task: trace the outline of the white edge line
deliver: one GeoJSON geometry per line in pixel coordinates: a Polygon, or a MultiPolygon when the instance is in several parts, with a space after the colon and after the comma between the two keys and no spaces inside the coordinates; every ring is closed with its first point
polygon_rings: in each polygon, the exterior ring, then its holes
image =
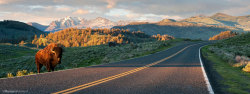
{"type": "MultiPolygon", "coordinates": [[[[108,64],[119,62],[123,61],[128,60],[139,58],[140,58],[152,55],[152,54],[148,54],[148,55],[138,57],[132,58],[127,59],[113,62],[109,63],[102,64],[94,65],[83,67],[74,68],[70,69],[59,70],[51,72],[38,73],[30,75],[19,76],[9,77],[11,78],[6,77],[4,78],[0,78],[0,80],[5,79],[11,79],[23,77],[34,76],[39,75],[52,73],[65,71],[78,69],[83,68],[91,67],[92,66],[96,66],[108,64]]],[[[180,46],[178,45],[174,45],[174,46],[161,51],[154,53],[153,54],[160,53],[161,52],[166,51],[177,46],[180,46]]]]}
{"type": "Polygon", "coordinates": [[[203,63],[201,57],[201,48],[205,46],[207,45],[205,45],[199,48],[199,58],[202,70],[203,74],[207,87],[207,88],[209,92],[209,94],[214,94],[214,92],[211,85],[209,81],[209,78],[208,78],[204,68],[203,63]]]}

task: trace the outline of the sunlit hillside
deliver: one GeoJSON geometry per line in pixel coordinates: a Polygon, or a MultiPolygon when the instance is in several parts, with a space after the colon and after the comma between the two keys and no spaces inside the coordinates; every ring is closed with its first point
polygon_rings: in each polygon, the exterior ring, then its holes
{"type": "Polygon", "coordinates": [[[153,35],[162,34],[160,35],[166,34],[177,38],[181,38],[198,39],[207,40],[211,37],[218,34],[223,31],[228,31],[228,30],[236,32],[243,32],[242,29],[237,28],[228,26],[209,25],[200,24],[196,23],[186,22],[180,22],[172,20],[167,20],[165,19],[157,23],[143,23],[131,24],[124,26],[116,26],[112,28],[117,29],[127,29],[133,31],[137,31],[139,30],[149,35],[153,35]]]}
{"type": "Polygon", "coordinates": [[[237,33],[229,31],[225,31],[223,32],[222,32],[214,36],[209,38],[209,40],[220,40],[228,38],[233,37],[237,35],[237,33]]]}
{"type": "Polygon", "coordinates": [[[182,20],[183,21],[195,23],[205,24],[214,25],[222,25],[224,24],[211,18],[206,17],[194,16],[196,17],[192,17],[182,20]]]}
{"type": "Polygon", "coordinates": [[[42,35],[38,38],[39,37],[35,36],[33,42],[32,40],[32,44],[35,44],[39,46],[43,45],[44,46],[48,45],[50,43],[59,43],[65,46],[66,47],[77,47],[81,46],[82,47],[98,45],[106,44],[109,42],[114,42],[119,44],[123,44],[132,42],[136,43],[137,42],[143,42],[153,40],[155,39],[150,37],[152,36],[147,35],[144,33],[140,31],[135,31],[131,32],[127,30],[121,29],[93,29],[89,28],[85,29],[81,29],[69,28],[70,29],[65,29],[54,33],[50,33],[46,36],[42,35]]]}

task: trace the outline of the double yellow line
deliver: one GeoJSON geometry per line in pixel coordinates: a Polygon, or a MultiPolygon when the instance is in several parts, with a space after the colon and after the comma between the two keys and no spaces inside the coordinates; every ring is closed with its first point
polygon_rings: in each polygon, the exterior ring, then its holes
{"type": "Polygon", "coordinates": [[[60,91],[59,91],[51,94],[67,94],[75,92],[81,90],[86,89],[86,88],[101,84],[102,83],[104,83],[118,78],[131,74],[136,72],[147,68],[157,64],[166,60],[175,56],[180,53],[186,49],[191,46],[192,46],[194,45],[190,45],[184,48],[172,55],[160,60],[155,62],[141,67],[125,72],[112,76],[98,80],[88,83],[74,87],[60,91]]]}

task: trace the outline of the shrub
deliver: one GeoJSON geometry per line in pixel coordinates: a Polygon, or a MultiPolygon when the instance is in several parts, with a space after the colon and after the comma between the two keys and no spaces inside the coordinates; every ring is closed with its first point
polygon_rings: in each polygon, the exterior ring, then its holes
{"type": "Polygon", "coordinates": [[[36,74],[34,72],[30,72],[26,75],[31,75],[36,74]]]}
{"type": "Polygon", "coordinates": [[[237,56],[236,55],[235,60],[237,63],[232,66],[237,67],[242,67],[246,66],[249,62],[248,59],[249,61],[248,57],[242,56],[237,56]]]}
{"type": "Polygon", "coordinates": [[[237,34],[233,32],[229,31],[223,31],[225,32],[221,32],[221,33],[210,38],[208,39],[211,40],[220,40],[232,37],[236,36],[237,34]]]}
{"type": "Polygon", "coordinates": [[[12,73],[8,73],[7,76],[9,78],[14,77],[12,73]]]}
{"type": "Polygon", "coordinates": [[[16,76],[24,76],[27,72],[27,70],[22,70],[24,71],[17,71],[16,76]]]}
{"type": "MultiPolygon", "coordinates": [[[[36,74],[33,72],[29,72],[28,74],[27,70],[22,70],[20,71],[21,70],[17,71],[16,76],[20,76],[31,75],[36,74]]],[[[7,73],[7,77],[10,78],[15,76],[11,73],[7,73]]]]}
{"type": "Polygon", "coordinates": [[[242,70],[246,72],[250,72],[250,61],[248,61],[248,63],[242,70]]]}

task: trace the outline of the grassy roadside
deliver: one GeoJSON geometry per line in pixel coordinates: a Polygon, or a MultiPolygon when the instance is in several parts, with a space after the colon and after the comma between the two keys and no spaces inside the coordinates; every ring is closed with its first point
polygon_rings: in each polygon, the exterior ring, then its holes
{"type": "Polygon", "coordinates": [[[210,61],[213,62],[212,67],[213,71],[214,71],[219,74],[219,75],[221,79],[214,79],[217,85],[215,86],[217,87],[212,87],[218,89],[220,93],[231,94],[249,94],[250,92],[250,73],[248,73],[241,71],[241,68],[237,67],[233,67],[228,63],[220,57],[218,56],[214,53],[208,49],[208,48],[212,46],[206,46],[201,49],[204,57],[205,58],[210,61]]]}
{"type": "MultiPolygon", "coordinates": [[[[108,47],[107,45],[103,45],[86,47],[74,47],[64,48],[64,51],[61,64],[57,66],[55,70],[60,70],[69,69],[94,65],[109,63],[128,59],[132,58],[139,57],[158,52],[174,46],[179,43],[186,40],[180,39],[174,39],[176,40],[164,41],[160,41],[146,42],[134,44],[130,44],[122,45],[114,47],[108,47]]],[[[7,73],[11,73],[15,75],[19,71],[23,70],[27,70],[27,72],[36,72],[35,58],[35,54],[38,50],[34,49],[30,49],[26,47],[17,46],[11,45],[0,45],[0,50],[5,50],[0,52],[0,77],[6,77],[7,73]]],[[[45,68],[46,67],[42,67],[42,72],[47,72],[45,68]]]]}

